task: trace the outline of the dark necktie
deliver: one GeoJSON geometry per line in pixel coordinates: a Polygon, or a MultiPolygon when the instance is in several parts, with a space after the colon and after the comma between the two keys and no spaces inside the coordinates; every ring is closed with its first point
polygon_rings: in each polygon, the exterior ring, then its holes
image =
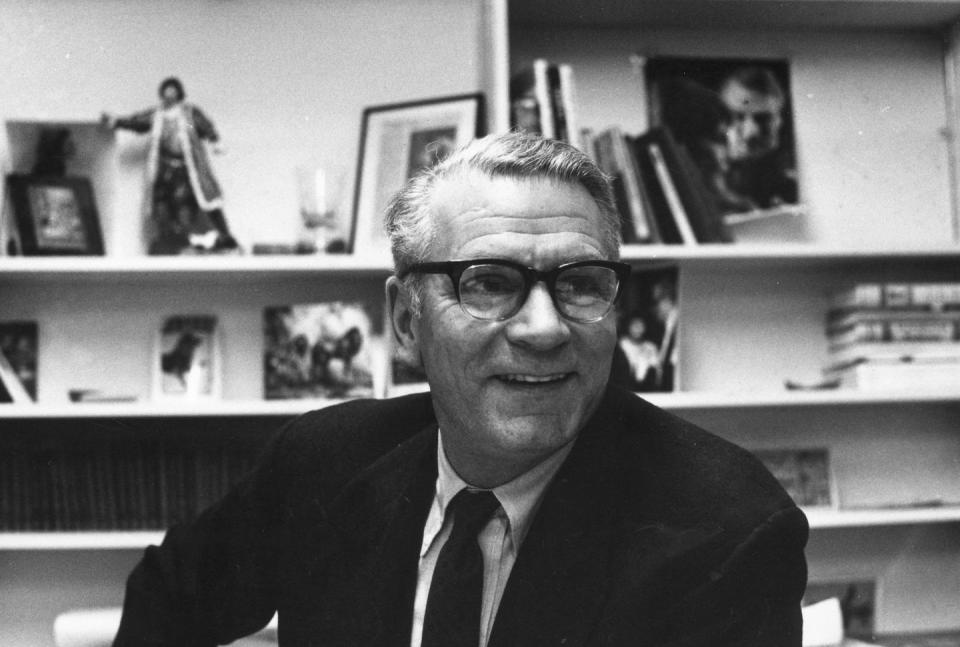
{"type": "Polygon", "coordinates": [[[471,492],[465,489],[459,492],[450,503],[447,514],[454,514],[451,534],[441,550],[434,570],[426,606],[421,645],[425,647],[477,647],[479,643],[483,579],[483,558],[478,542],[478,533],[500,504],[491,491],[471,492]]]}

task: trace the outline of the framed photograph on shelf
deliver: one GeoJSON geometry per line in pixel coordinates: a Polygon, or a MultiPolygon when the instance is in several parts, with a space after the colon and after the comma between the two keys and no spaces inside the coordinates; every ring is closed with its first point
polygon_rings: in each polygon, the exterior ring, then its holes
{"type": "Polygon", "coordinates": [[[6,176],[16,223],[16,234],[22,255],[104,255],[103,238],[91,182],[88,178],[13,174],[6,176]]]}
{"type": "Polygon", "coordinates": [[[374,388],[378,342],[373,337],[370,317],[364,306],[358,303],[326,302],[269,307],[264,310],[264,395],[266,399],[318,398],[323,399],[370,397],[376,393],[374,388]]]}
{"type": "Polygon", "coordinates": [[[838,505],[835,480],[832,475],[829,458],[829,451],[825,448],[804,448],[800,449],[761,449],[753,452],[764,464],[792,498],[797,505],[809,508],[836,509],[838,505]]]}
{"type": "Polygon", "coordinates": [[[38,345],[38,327],[36,321],[0,321],[0,403],[29,403],[37,401],[38,374],[37,369],[38,345]]]}
{"type": "Polygon", "coordinates": [[[355,186],[353,224],[349,249],[354,254],[387,254],[388,242],[382,226],[383,215],[390,198],[418,171],[432,164],[452,150],[485,132],[483,94],[468,94],[412,102],[370,107],[363,112],[358,165],[355,186]]]}
{"type": "Polygon", "coordinates": [[[160,329],[154,364],[154,398],[159,399],[216,399],[221,397],[221,354],[217,317],[210,315],[174,315],[165,319],[160,329]]]}
{"type": "Polygon", "coordinates": [[[677,292],[678,284],[678,268],[674,266],[633,268],[628,286],[624,287],[617,309],[618,329],[618,342],[615,348],[611,380],[636,392],[668,392],[677,389],[677,377],[676,373],[680,316],[677,292]]]}
{"type": "Polygon", "coordinates": [[[729,226],[777,216],[802,215],[803,209],[799,203],[795,137],[789,60],[780,59],[682,57],[641,57],[651,128],[666,127],[690,163],[692,172],[699,172],[699,183],[729,226]]]}

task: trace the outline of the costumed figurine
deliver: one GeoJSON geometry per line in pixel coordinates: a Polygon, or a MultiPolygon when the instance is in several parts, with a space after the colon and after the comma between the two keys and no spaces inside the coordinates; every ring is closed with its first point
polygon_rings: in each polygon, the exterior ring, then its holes
{"type": "Polygon", "coordinates": [[[217,253],[239,251],[238,244],[229,231],[223,211],[222,191],[213,173],[203,140],[215,145],[220,139],[213,123],[198,107],[186,101],[186,93],[179,79],[171,77],[161,81],[159,88],[160,105],[125,117],[102,113],[101,122],[111,129],[120,128],[151,136],[147,165],[147,184],[143,203],[155,230],[149,246],[150,255],[166,255],[188,253],[217,253]]]}

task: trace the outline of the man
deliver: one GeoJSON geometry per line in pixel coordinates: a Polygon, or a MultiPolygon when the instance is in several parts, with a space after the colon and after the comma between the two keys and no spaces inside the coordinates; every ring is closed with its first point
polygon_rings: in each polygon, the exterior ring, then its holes
{"type": "Polygon", "coordinates": [[[734,190],[749,197],[760,207],[766,208],[797,201],[797,186],[792,151],[781,147],[783,131],[786,96],[783,88],[771,70],[761,66],[747,66],[735,69],[720,87],[720,97],[732,118],[727,133],[727,144],[730,167],[728,181],[734,190]]]}
{"type": "Polygon", "coordinates": [[[203,645],[229,641],[260,628],[278,610],[281,645],[514,646],[567,645],[800,645],[800,600],[805,584],[806,519],[774,480],[751,455],[607,384],[616,335],[613,307],[627,268],[617,262],[619,226],[607,180],[587,157],[563,143],[511,133],[478,140],[412,180],[390,206],[387,218],[397,272],[386,287],[392,332],[407,360],[423,364],[432,393],[382,401],[357,401],[307,414],[292,423],[275,439],[254,474],[192,525],[170,529],[161,547],[151,547],[129,579],[124,614],[116,645],[203,645]]]}

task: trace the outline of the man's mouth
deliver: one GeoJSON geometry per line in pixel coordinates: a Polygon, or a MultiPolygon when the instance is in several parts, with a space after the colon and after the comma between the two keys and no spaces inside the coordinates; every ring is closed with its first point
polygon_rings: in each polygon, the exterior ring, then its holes
{"type": "Polygon", "coordinates": [[[573,373],[559,373],[544,375],[516,374],[506,374],[496,376],[498,380],[509,384],[528,385],[546,385],[555,384],[563,381],[570,377],[573,373]]]}

